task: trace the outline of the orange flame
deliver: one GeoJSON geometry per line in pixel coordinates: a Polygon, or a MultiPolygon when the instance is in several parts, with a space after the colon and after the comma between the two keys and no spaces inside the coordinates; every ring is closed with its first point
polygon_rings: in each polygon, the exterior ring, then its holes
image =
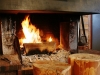
{"type": "Polygon", "coordinates": [[[37,29],[34,25],[33,26],[30,22],[29,16],[25,16],[27,17],[23,20],[25,21],[22,21],[21,25],[22,25],[24,36],[25,34],[25,39],[22,39],[22,42],[25,43],[40,43],[41,41],[41,37],[39,35],[39,29],[37,29]]]}
{"type": "Polygon", "coordinates": [[[52,42],[52,38],[50,36],[48,40],[50,42],[52,42]]]}

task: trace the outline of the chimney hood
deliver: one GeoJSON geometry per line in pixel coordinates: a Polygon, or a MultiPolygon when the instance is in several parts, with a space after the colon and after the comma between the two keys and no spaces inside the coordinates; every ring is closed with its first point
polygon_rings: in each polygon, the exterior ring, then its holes
{"type": "Polygon", "coordinates": [[[99,9],[100,5],[100,1],[98,0],[1,0],[0,3],[0,13],[53,13],[51,12],[56,13],[70,13],[74,14],[72,13],[76,14],[74,13],[79,14],[89,14],[100,13],[100,7],[99,9]]]}

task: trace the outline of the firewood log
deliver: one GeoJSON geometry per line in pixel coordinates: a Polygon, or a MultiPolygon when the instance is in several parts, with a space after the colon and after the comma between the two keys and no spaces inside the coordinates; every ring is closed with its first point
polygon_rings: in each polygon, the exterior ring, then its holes
{"type": "Polygon", "coordinates": [[[33,64],[33,74],[36,75],[71,75],[71,67],[68,63],[64,63],[56,61],[39,61],[33,64]]]}
{"type": "Polygon", "coordinates": [[[44,42],[42,43],[24,43],[24,47],[26,52],[26,55],[41,54],[47,54],[55,51],[56,49],[56,44],[53,42],[44,42]]]}
{"type": "Polygon", "coordinates": [[[72,69],[72,75],[100,75],[100,70],[99,72],[100,68],[100,56],[95,54],[81,53],[77,53],[79,54],[73,54],[69,56],[69,61],[68,61],[70,65],[71,63],[72,69]]]}

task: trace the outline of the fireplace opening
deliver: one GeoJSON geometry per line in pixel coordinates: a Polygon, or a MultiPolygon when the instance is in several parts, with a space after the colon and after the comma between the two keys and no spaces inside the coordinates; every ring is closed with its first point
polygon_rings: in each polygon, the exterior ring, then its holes
{"type": "MultiPolygon", "coordinates": [[[[40,54],[41,53],[51,53],[55,51],[55,50],[64,49],[68,51],[72,49],[70,48],[71,46],[70,42],[73,41],[73,37],[75,41],[77,44],[77,21],[79,20],[79,16],[81,15],[71,14],[72,15],[61,13],[20,13],[16,14],[1,14],[0,16],[1,22],[5,22],[1,24],[8,24],[9,27],[10,20],[12,24],[16,24],[16,35],[18,38],[21,50],[22,50],[21,54],[25,52],[22,51],[27,51],[24,53],[27,53],[28,51],[29,55],[31,54],[38,53],[40,54]],[[31,50],[27,44],[27,41],[26,44],[24,43],[22,43],[22,39],[25,38],[25,33],[29,36],[30,36],[29,34],[25,32],[24,34],[23,31],[22,22],[26,19],[24,18],[28,18],[30,20],[29,24],[30,24],[39,30],[38,36],[39,35],[41,39],[42,44],[43,43],[45,44],[41,45],[35,45],[33,44],[32,47],[35,46],[39,46],[39,47],[44,46],[46,46],[46,48],[44,48],[42,52],[41,51],[38,47],[35,47],[34,49],[36,50],[32,51],[33,48],[31,50]],[[50,50],[48,52],[47,50],[49,46],[50,46],[50,50]],[[51,40],[52,43],[51,44],[49,40],[51,40]],[[24,44],[24,48],[23,46],[24,44]],[[25,50],[26,49],[28,50],[25,50]],[[54,50],[51,50],[52,49],[54,50]]],[[[74,48],[76,49],[72,48],[73,50],[77,50],[77,46],[74,48]]],[[[36,43],[37,42],[30,42],[32,43],[36,43]]],[[[33,30],[32,28],[31,31],[33,30]]],[[[35,36],[34,34],[33,37],[35,36]]],[[[75,46],[74,44],[73,46],[75,46]]],[[[28,40],[29,42],[29,39],[28,40]]]]}
{"type": "MultiPolygon", "coordinates": [[[[76,24],[77,21],[79,17],[78,15],[74,15],[60,14],[42,14],[44,13],[40,14],[35,14],[37,13],[33,14],[18,14],[19,17],[16,19],[20,21],[16,22],[17,25],[19,25],[16,32],[17,32],[17,35],[19,39],[25,38],[25,33],[24,35],[22,30],[23,28],[21,24],[22,24],[23,20],[25,20],[25,19],[27,16],[28,15],[29,20],[30,18],[30,24],[31,24],[37,28],[38,31],[39,29],[39,35],[41,39],[42,44],[43,43],[46,42],[43,46],[46,45],[48,45],[47,41],[48,42],[50,43],[49,39],[50,40],[51,39],[53,43],[53,45],[51,45],[49,44],[50,48],[51,47],[54,47],[56,44],[56,46],[57,47],[53,48],[54,50],[54,51],[58,49],[62,49],[60,48],[67,50],[67,51],[70,50],[69,42],[70,44],[69,37],[70,39],[69,35],[73,37],[72,35],[76,35],[74,34],[70,34],[73,33],[73,29],[72,29],[76,24]]],[[[38,52],[40,53],[38,50],[39,50],[39,48],[35,48],[37,49],[37,52],[35,50],[32,52],[29,53],[38,53],[38,52]]],[[[48,53],[46,52],[46,47],[41,53],[48,53]]],[[[51,50],[49,53],[52,53],[53,50],[51,50]]],[[[25,45],[23,45],[26,47],[29,47],[25,45]]],[[[33,43],[35,43],[34,41],[33,43]]],[[[34,46],[33,44],[32,46],[34,46]]],[[[76,30],[77,32],[77,29],[76,30]]],[[[34,35],[33,36],[34,38],[34,35]]]]}

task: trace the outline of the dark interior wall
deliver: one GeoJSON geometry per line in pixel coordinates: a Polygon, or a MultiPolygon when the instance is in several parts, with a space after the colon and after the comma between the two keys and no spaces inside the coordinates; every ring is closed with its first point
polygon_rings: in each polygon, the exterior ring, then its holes
{"type": "Polygon", "coordinates": [[[92,49],[95,50],[100,50],[100,14],[96,14],[92,15],[92,49]]]}

